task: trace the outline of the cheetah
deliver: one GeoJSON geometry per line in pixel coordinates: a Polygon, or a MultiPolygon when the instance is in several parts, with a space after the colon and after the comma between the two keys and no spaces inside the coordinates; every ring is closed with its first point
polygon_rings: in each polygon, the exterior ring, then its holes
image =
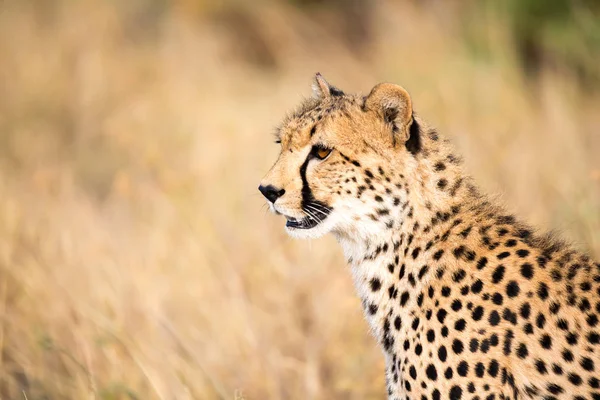
{"type": "Polygon", "coordinates": [[[401,86],[389,83],[378,84],[365,96],[344,93],[317,74],[313,86],[314,95],[284,120],[277,131],[280,155],[259,186],[272,211],[286,217],[285,230],[295,238],[315,238],[331,232],[341,245],[371,331],[383,351],[388,399],[475,399],[488,400],[511,399],[600,399],[600,265],[554,236],[539,234],[481,194],[462,166],[462,162],[448,141],[415,114],[410,96],[401,86]]]}

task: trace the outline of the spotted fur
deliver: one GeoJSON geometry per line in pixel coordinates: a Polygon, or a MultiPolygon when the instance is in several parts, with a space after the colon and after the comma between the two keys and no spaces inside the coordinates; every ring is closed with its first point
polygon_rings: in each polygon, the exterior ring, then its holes
{"type": "Polygon", "coordinates": [[[377,85],[368,96],[348,95],[330,87],[320,75],[316,76],[315,95],[284,121],[277,133],[282,146],[280,156],[261,184],[285,192],[270,202],[271,209],[288,217],[288,232],[295,237],[317,237],[331,232],[342,246],[373,335],[381,345],[385,359],[388,399],[568,399],[573,400],[600,399],[600,264],[553,237],[539,234],[481,195],[469,176],[462,171],[461,159],[444,138],[414,115],[410,96],[399,86],[388,84],[377,85]],[[315,146],[332,150],[324,160],[314,156],[315,146]]]}

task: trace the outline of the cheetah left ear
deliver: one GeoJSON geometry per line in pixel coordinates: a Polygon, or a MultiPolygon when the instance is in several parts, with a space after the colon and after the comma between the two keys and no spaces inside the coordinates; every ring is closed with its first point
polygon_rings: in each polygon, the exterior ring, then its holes
{"type": "Polygon", "coordinates": [[[320,73],[316,73],[313,84],[312,89],[313,87],[313,93],[314,97],[318,99],[322,99],[329,98],[333,96],[340,96],[344,95],[344,92],[329,84],[323,77],[320,73]]]}
{"type": "Polygon", "coordinates": [[[412,102],[408,93],[405,89],[398,85],[390,83],[382,83],[375,86],[365,99],[364,105],[364,109],[377,113],[386,123],[390,124],[392,129],[394,142],[407,143],[411,135],[411,127],[413,124],[413,115],[412,102]]]}

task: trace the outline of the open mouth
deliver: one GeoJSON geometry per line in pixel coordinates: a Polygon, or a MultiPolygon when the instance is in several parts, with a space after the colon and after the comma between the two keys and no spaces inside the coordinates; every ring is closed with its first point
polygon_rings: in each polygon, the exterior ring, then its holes
{"type": "Polygon", "coordinates": [[[301,219],[297,219],[293,217],[287,217],[286,227],[290,228],[301,229],[310,229],[318,225],[323,220],[318,220],[312,217],[308,216],[301,219]]]}
{"type": "Polygon", "coordinates": [[[313,212],[305,217],[299,219],[285,215],[287,220],[286,225],[287,228],[302,229],[310,229],[318,225],[324,221],[328,216],[331,209],[327,208],[326,211],[319,210],[318,212],[313,212]]]}
{"type": "Polygon", "coordinates": [[[302,206],[302,210],[306,216],[302,217],[298,217],[298,218],[287,215],[283,212],[275,210],[277,214],[285,216],[286,220],[286,228],[293,229],[302,229],[307,230],[315,227],[323,222],[328,217],[332,210],[332,208],[323,204],[312,202],[302,206]]]}

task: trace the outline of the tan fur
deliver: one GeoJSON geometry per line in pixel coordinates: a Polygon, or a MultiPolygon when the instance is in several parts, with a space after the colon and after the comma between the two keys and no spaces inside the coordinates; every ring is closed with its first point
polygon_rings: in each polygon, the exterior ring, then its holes
{"type": "Polygon", "coordinates": [[[378,84],[367,97],[343,94],[317,75],[318,97],[307,101],[281,125],[278,135],[282,143],[280,156],[261,184],[285,190],[284,194],[269,204],[275,212],[306,221],[310,229],[287,227],[289,233],[296,237],[316,237],[332,232],[342,246],[374,337],[381,344],[387,364],[386,374],[389,399],[553,399],[600,399],[600,264],[550,236],[539,235],[480,194],[447,141],[413,114],[412,101],[405,90],[394,84],[378,84]],[[324,160],[314,157],[316,147],[333,149],[324,160]]]}

